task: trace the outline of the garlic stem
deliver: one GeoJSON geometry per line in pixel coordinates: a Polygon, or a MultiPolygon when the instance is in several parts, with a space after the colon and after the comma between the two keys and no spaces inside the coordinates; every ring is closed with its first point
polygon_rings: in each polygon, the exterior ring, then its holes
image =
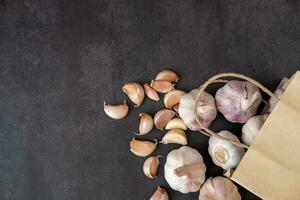
{"type": "Polygon", "coordinates": [[[198,164],[184,165],[182,166],[177,168],[174,170],[174,174],[179,177],[190,175],[192,175],[196,172],[203,167],[203,164],[196,163],[198,164]]]}

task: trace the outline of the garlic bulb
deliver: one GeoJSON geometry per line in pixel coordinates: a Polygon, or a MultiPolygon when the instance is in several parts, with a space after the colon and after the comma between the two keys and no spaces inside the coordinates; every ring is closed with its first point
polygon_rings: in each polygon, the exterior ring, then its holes
{"type": "Polygon", "coordinates": [[[214,120],[217,114],[215,103],[213,96],[206,92],[203,92],[198,102],[195,102],[197,95],[199,91],[198,89],[195,89],[190,92],[186,94],[181,97],[179,106],[178,111],[179,115],[185,123],[189,129],[195,131],[200,129],[200,127],[196,120],[197,117],[200,121],[201,121],[203,126],[208,127],[209,127],[210,123],[214,120]]]}
{"type": "Polygon", "coordinates": [[[152,116],[147,113],[140,113],[139,116],[141,117],[139,127],[139,131],[141,135],[143,135],[149,133],[152,129],[154,125],[154,122],[152,116]]]}
{"type": "Polygon", "coordinates": [[[251,145],[251,144],[255,137],[258,132],[264,123],[266,119],[267,119],[269,115],[267,114],[263,115],[257,115],[252,117],[243,125],[242,130],[242,134],[241,138],[243,142],[244,143],[248,145],[248,146],[251,145]]]}
{"type": "Polygon", "coordinates": [[[217,108],[224,116],[227,120],[231,122],[244,123],[251,117],[255,115],[260,104],[262,100],[262,97],[258,87],[249,82],[246,82],[234,80],[230,81],[217,91],[215,97],[217,108]]]}
{"type": "Polygon", "coordinates": [[[169,200],[168,194],[166,190],[158,186],[155,192],[149,200],[169,200]]]}
{"type": "Polygon", "coordinates": [[[152,156],[148,158],[147,158],[145,162],[144,161],[143,170],[144,174],[148,177],[152,179],[156,177],[157,173],[157,171],[159,164],[159,158],[162,156],[152,156]]]}
{"type": "Polygon", "coordinates": [[[220,177],[211,178],[207,179],[200,189],[199,198],[199,200],[241,200],[241,196],[239,192],[237,187],[235,185],[230,179],[223,177],[218,176],[220,177]]]}
{"type": "Polygon", "coordinates": [[[108,103],[104,102],[104,112],[110,117],[114,119],[121,119],[127,116],[129,109],[129,108],[125,100],[122,104],[116,104],[114,105],[110,104],[106,104],[108,103]]]}
{"type": "MultiPolygon", "coordinates": [[[[225,171],[226,170],[236,167],[239,163],[243,156],[245,152],[243,148],[239,147],[236,146],[225,140],[212,136],[209,140],[209,144],[208,151],[211,157],[213,162],[218,166],[222,167],[225,171]]],[[[237,136],[228,131],[222,131],[218,133],[218,134],[229,140],[237,142],[240,142],[237,136]]]]}
{"type": "Polygon", "coordinates": [[[142,104],[144,97],[144,90],[142,86],[138,83],[134,82],[129,82],[131,83],[126,83],[122,88],[122,89],[128,96],[130,100],[134,103],[136,107],[138,107],[142,104]]]}
{"type": "Polygon", "coordinates": [[[165,178],[168,183],[172,189],[176,190],[182,193],[197,192],[200,188],[200,187],[205,180],[205,176],[206,168],[205,164],[201,155],[197,150],[187,146],[182,146],[181,148],[173,150],[169,153],[167,157],[165,167],[164,165],[165,178]]]}

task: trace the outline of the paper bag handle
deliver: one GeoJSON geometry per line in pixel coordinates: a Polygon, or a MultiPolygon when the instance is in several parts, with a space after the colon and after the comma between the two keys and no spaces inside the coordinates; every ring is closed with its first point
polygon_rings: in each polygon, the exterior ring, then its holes
{"type": "MultiPolygon", "coordinates": [[[[209,79],[203,84],[199,87],[199,91],[196,97],[196,102],[198,102],[200,97],[203,92],[208,86],[209,85],[213,83],[225,83],[229,81],[225,80],[220,79],[222,78],[227,77],[234,77],[238,78],[243,79],[255,85],[271,97],[275,98],[275,99],[279,100],[279,97],[275,96],[273,92],[272,92],[257,81],[247,76],[240,74],[236,73],[232,73],[228,72],[230,73],[221,73],[213,76],[209,79]]],[[[239,147],[245,148],[247,149],[250,148],[246,145],[242,143],[229,140],[228,139],[224,137],[219,135],[213,131],[208,128],[204,126],[198,118],[196,118],[197,123],[199,124],[200,128],[199,132],[209,137],[213,136],[227,141],[239,147]]]]}

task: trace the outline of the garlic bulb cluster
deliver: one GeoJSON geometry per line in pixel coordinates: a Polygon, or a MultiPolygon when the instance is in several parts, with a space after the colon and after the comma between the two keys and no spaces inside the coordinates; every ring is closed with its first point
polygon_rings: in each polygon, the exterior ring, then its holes
{"type": "Polygon", "coordinates": [[[149,200],[169,200],[168,194],[166,190],[158,186],[156,190],[152,196],[149,200]]]}
{"type": "Polygon", "coordinates": [[[199,91],[198,89],[195,89],[190,92],[186,94],[181,97],[179,106],[178,111],[179,115],[185,123],[189,129],[195,131],[200,129],[200,125],[197,123],[196,118],[201,121],[202,125],[206,127],[209,127],[210,123],[214,120],[217,114],[217,110],[215,104],[215,102],[213,96],[208,93],[204,92],[202,94],[198,102],[196,102],[196,98],[199,91]]]}
{"type": "Polygon", "coordinates": [[[228,121],[238,123],[244,123],[251,117],[255,115],[260,104],[262,100],[261,94],[257,86],[249,82],[233,80],[228,82],[221,88],[216,92],[215,98],[218,111],[220,111],[228,121]]]}
{"type": "Polygon", "coordinates": [[[205,180],[205,176],[206,168],[205,164],[201,155],[197,150],[187,146],[182,147],[174,150],[169,153],[167,157],[166,163],[164,167],[165,178],[168,183],[172,189],[176,190],[182,193],[197,192],[200,188],[200,187],[205,180]]]}
{"type": "Polygon", "coordinates": [[[249,147],[253,141],[256,135],[264,123],[266,119],[267,119],[269,115],[267,114],[263,115],[257,115],[252,117],[243,125],[242,130],[242,134],[241,138],[244,144],[248,145],[249,147]]]}
{"type": "MultiPolygon", "coordinates": [[[[208,151],[211,157],[213,162],[218,166],[222,167],[225,170],[232,169],[230,168],[235,168],[239,163],[243,156],[245,152],[243,148],[239,147],[238,147],[223,139],[217,138],[216,136],[212,136],[209,140],[209,144],[208,151]]],[[[237,136],[228,131],[222,131],[217,134],[229,140],[237,142],[240,142],[237,136]]]]}
{"type": "Polygon", "coordinates": [[[199,200],[241,200],[241,196],[237,188],[232,181],[227,178],[223,177],[214,177],[216,178],[211,178],[207,179],[205,183],[202,186],[200,190],[199,196],[199,200]]]}

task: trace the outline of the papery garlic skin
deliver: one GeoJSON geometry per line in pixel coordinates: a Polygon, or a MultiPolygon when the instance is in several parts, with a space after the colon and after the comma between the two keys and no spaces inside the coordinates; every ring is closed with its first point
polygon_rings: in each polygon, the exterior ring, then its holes
{"type": "Polygon", "coordinates": [[[206,92],[203,92],[198,102],[195,101],[199,90],[195,89],[190,92],[186,94],[181,97],[179,106],[178,111],[179,115],[185,123],[189,129],[195,131],[200,129],[200,125],[197,123],[196,118],[198,118],[201,122],[203,126],[208,127],[209,127],[211,123],[215,118],[217,114],[217,110],[215,104],[215,102],[213,96],[206,92]]]}
{"type": "Polygon", "coordinates": [[[129,109],[128,105],[127,104],[125,100],[123,103],[119,104],[106,104],[108,103],[104,102],[104,111],[110,118],[115,119],[122,119],[127,116],[129,109]]]}
{"type": "MultiPolygon", "coordinates": [[[[238,147],[225,140],[212,136],[209,140],[209,144],[208,151],[215,165],[222,167],[224,170],[228,170],[236,167],[239,163],[245,153],[244,149],[240,147],[238,147]]],[[[237,136],[228,131],[222,131],[218,133],[219,135],[224,137],[225,138],[235,142],[240,142],[237,136]]]]}
{"type": "Polygon", "coordinates": [[[223,177],[218,176],[220,177],[211,178],[207,179],[203,185],[202,186],[199,193],[199,200],[241,200],[241,196],[236,186],[230,179],[223,177]]]}
{"type": "Polygon", "coordinates": [[[262,126],[269,115],[267,114],[263,115],[257,115],[252,117],[243,125],[242,129],[242,133],[241,138],[243,143],[249,146],[250,146],[254,139],[256,135],[259,131],[262,126]]]}
{"type": "Polygon", "coordinates": [[[149,200],[169,200],[168,194],[166,190],[158,186],[155,192],[149,200]]]}
{"type": "Polygon", "coordinates": [[[205,164],[201,155],[197,150],[187,146],[183,146],[182,148],[176,149],[172,151],[168,154],[165,166],[164,165],[165,178],[171,188],[180,192],[183,193],[195,192],[199,190],[201,185],[205,180],[205,176],[206,168],[205,164]],[[176,170],[185,166],[197,166],[197,168],[190,171],[189,175],[185,175],[181,176],[176,175],[176,170]]]}
{"type": "Polygon", "coordinates": [[[255,115],[260,104],[262,100],[262,97],[258,87],[249,82],[233,80],[228,82],[221,88],[216,92],[215,98],[218,111],[220,111],[228,121],[238,123],[244,123],[251,117],[255,115]]]}
{"type": "Polygon", "coordinates": [[[157,173],[157,171],[159,164],[159,158],[162,156],[152,156],[148,158],[147,158],[143,165],[143,171],[146,176],[152,179],[156,177],[157,173]]]}

